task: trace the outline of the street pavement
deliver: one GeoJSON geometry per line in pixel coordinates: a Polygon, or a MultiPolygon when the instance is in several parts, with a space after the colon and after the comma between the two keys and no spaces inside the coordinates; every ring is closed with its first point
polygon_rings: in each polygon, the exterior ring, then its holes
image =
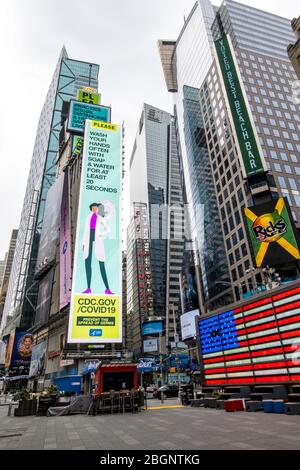
{"type": "Polygon", "coordinates": [[[200,408],[182,407],[176,398],[165,400],[163,404],[157,400],[148,400],[148,410],[133,414],[129,413],[122,414],[91,416],[81,415],[50,417],[38,417],[34,416],[22,417],[7,416],[7,406],[0,406],[0,450],[25,449],[31,450],[52,449],[87,450],[179,450],[234,449],[242,450],[267,449],[300,449],[300,415],[296,416],[290,415],[241,412],[228,413],[223,410],[200,408]]]}

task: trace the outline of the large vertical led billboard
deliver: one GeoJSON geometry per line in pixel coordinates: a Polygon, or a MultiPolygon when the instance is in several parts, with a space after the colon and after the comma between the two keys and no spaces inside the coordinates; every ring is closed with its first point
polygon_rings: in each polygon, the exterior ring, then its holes
{"type": "Polygon", "coordinates": [[[266,203],[244,209],[244,210],[249,237],[251,241],[255,263],[258,268],[264,265],[276,266],[296,261],[300,259],[297,233],[294,226],[288,204],[282,197],[276,201],[274,200],[266,203]]]}
{"type": "Polygon", "coordinates": [[[62,198],[60,216],[60,310],[70,303],[71,289],[71,219],[70,208],[69,185],[69,174],[67,168],[64,175],[64,181],[62,198]]]}
{"type": "Polygon", "coordinates": [[[222,313],[204,318],[199,321],[200,354],[205,382],[206,385],[224,384],[265,383],[291,382],[300,380],[300,286],[274,295],[266,296],[256,301],[247,303],[240,307],[235,307],[222,313]]]}
{"type": "Polygon", "coordinates": [[[39,247],[37,258],[37,272],[41,272],[48,265],[54,262],[56,254],[57,243],[59,230],[60,218],[60,211],[64,177],[63,175],[60,175],[50,188],[47,194],[45,206],[45,213],[44,213],[42,229],[40,238],[39,247]]]}
{"type": "Polygon", "coordinates": [[[122,342],[122,327],[121,302],[122,284],[121,223],[121,130],[119,125],[103,122],[87,120],[85,128],[84,142],[75,246],[72,289],[68,334],[68,343],[115,343],[122,342]]]}
{"type": "Polygon", "coordinates": [[[244,177],[250,177],[262,173],[266,171],[266,166],[248,103],[242,80],[240,76],[239,71],[231,41],[229,36],[224,35],[221,39],[215,41],[215,45],[217,60],[216,62],[219,69],[221,79],[227,101],[233,128],[240,151],[240,159],[244,177]]]}

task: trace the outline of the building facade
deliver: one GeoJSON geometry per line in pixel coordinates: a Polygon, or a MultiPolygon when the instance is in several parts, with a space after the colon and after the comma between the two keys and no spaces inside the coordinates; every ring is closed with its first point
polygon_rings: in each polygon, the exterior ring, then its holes
{"type": "Polygon", "coordinates": [[[17,326],[26,329],[32,325],[34,318],[39,284],[35,278],[37,256],[47,193],[55,179],[57,167],[56,163],[59,144],[59,137],[63,121],[67,114],[68,103],[72,98],[76,99],[78,89],[84,86],[98,87],[98,78],[99,66],[85,62],[69,59],[65,48],[63,47],[51,82],[39,120],[24,200],[16,247],[16,255],[14,259],[5,305],[1,327],[1,331],[6,334],[17,326]]]}
{"type": "Polygon", "coordinates": [[[127,272],[128,318],[133,320],[132,330],[136,347],[132,347],[136,353],[141,352],[141,328],[142,322],[153,316],[163,318],[165,322],[165,330],[166,342],[174,341],[177,319],[180,309],[180,299],[179,276],[182,266],[183,249],[184,245],[183,234],[183,185],[180,159],[177,144],[176,134],[173,117],[168,113],[148,104],[144,105],[130,161],[130,197],[131,221],[128,228],[127,249],[127,272]],[[149,272],[144,274],[149,276],[145,283],[151,283],[151,287],[146,285],[146,292],[148,299],[144,307],[140,305],[139,288],[139,281],[140,271],[142,267],[139,258],[140,249],[148,249],[146,254],[149,272]],[[139,235],[137,231],[137,217],[142,218],[142,229],[148,233],[142,240],[136,239],[139,235]]]}
{"type": "MultiPolygon", "coordinates": [[[[209,311],[238,299],[257,288],[263,282],[260,270],[253,270],[251,252],[243,216],[243,208],[263,200],[266,196],[275,199],[282,195],[288,199],[295,222],[299,220],[299,169],[298,165],[299,141],[299,116],[292,100],[292,86],[295,76],[286,52],[287,44],[291,41],[290,20],[228,0],[224,1],[219,8],[213,7],[208,0],[198,0],[186,21],[177,41],[159,41],[159,49],[168,90],[173,93],[178,123],[178,132],[182,149],[184,173],[190,209],[192,234],[195,242],[196,261],[199,265],[204,309],[209,311]],[[251,185],[243,176],[237,145],[219,70],[217,66],[214,42],[225,34],[229,34],[232,42],[247,99],[267,168],[265,176],[251,185]],[[195,176],[195,164],[190,158],[188,129],[189,123],[188,114],[184,108],[191,99],[192,95],[200,124],[199,140],[206,151],[207,177],[204,170],[195,176]],[[215,227],[213,240],[206,226],[208,219],[214,221],[215,227]],[[198,203],[204,205],[204,209],[197,211],[198,203]],[[213,272],[207,259],[213,262],[213,272]],[[210,256],[210,252],[215,254],[215,260],[210,256]],[[206,234],[210,243],[205,240],[206,234]]],[[[297,274],[295,264],[282,271],[282,277],[293,279],[297,274]]]]}
{"type": "Polygon", "coordinates": [[[300,78],[300,15],[298,18],[294,18],[291,23],[291,25],[296,37],[296,42],[289,44],[288,49],[288,54],[296,73],[296,74],[299,80],[300,78]]]}
{"type": "Polygon", "coordinates": [[[8,286],[10,276],[13,262],[16,245],[18,230],[13,229],[11,235],[8,252],[6,253],[4,267],[3,265],[3,269],[2,284],[0,281],[0,325],[1,323],[2,317],[4,309],[5,302],[8,286]]]}

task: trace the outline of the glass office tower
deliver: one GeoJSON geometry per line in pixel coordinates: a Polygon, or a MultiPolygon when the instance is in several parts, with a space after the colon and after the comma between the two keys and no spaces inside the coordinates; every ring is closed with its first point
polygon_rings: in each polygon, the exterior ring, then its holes
{"type": "Polygon", "coordinates": [[[59,143],[59,135],[63,122],[67,115],[67,104],[72,98],[76,99],[78,89],[83,86],[98,87],[98,79],[99,65],[69,59],[65,48],[63,47],[51,82],[39,120],[24,200],[21,216],[15,255],[12,268],[0,331],[7,333],[18,325],[25,330],[30,327],[34,318],[38,287],[38,281],[34,279],[37,255],[47,193],[55,178],[57,154],[59,143]]]}
{"type": "MultiPolygon", "coordinates": [[[[143,310],[139,305],[138,292],[138,267],[136,276],[131,275],[137,262],[131,260],[132,256],[136,256],[134,222],[136,217],[134,210],[141,203],[146,209],[149,236],[151,272],[151,308],[147,314],[166,319],[166,331],[167,341],[173,341],[176,333],[176,319],[179,314],[180,302],[179,274],[182,267],[183,248],[184,244],[182,236],[183,187],[181,165],[177,147],[174,119],[170,114],[151,105],[144,104],[130,161],[130,195],[131,221],[128,231],[127,264],[128,300],[128,314],[133,320],[135,325],[139,325],[146,320],[143,310]],[[168,210],[173,205],[175,214],[168,210]]],[[[138,346],[139,326],[134,328],[135,345],[134,350],[137,351],[138,346]]]]}
{"type": "MultiPolygon", "coordinates": [[[[290,20],[229,0],[224,1],[219,8],[213,6],[209,0],[197,0],[176,41],[164,40],[159,41],[159,50],[167,87],[173,93],[178,123],[178,133],[182,150],[184,174],[188,199],[190,206],[191,226],[203,289],[203,303],[205,310],[210,310],[230,301],[238,299],[262,282],[261,273],[251,271],[251,254],[243,219],[243,207],[252,204],[254,195],[242,175],[240,162],[216,64],[213,41],[226,33],[231,37],[252,114],[268,168],[267,187],[276,199],[281,194],[289,199],[295,220],[299,220],[299,129],[299,115],[292,100],[292,84],[296,77],[287,57],[287,45],[292,41],[293,35],[290,28],[290,20]],[[195,159],[190,158],[188,130],[189,124],[185,93],[187,87],[198,89],[199,114],[206,148],[208,178],[201,171],[196,177],[199,185],[195,184],[195,159]],[[217,236],[211,243],[220,254],[221,246],[225,246],[225,256],[217,256],[214,277],[209,274],[210,264],[204,264],[202,259],[209,258],[207,245],[203,241],[203,233],[208,214],[210,219],[216,222],[223,244],[217,236]],[[201,201],[204,205],[204,210],[197,212],[197,205],[201,201]],[[201,199],[201,194],[207,194],[206,202],[201,199]],[[215,201],[218,214],[213,214],[215,201]],[[216,285],[221,289],[216,293],[216,285]]],[[[294,276],[293,272],[285,274],[287,278],[294,276]]]]}

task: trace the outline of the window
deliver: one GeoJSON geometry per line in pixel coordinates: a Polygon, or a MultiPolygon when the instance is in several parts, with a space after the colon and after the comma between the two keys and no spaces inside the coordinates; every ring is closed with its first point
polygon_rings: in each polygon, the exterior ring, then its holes
{"type": "Polygon", "coordinates": [[[267,139],[267,145],[271,147],[274,147],[274,144],[272,139],[267,139]]]}
{"type": "Polygon", "coordinates": [[[300,196],[298,195],[294,195],[295,202],[297,207],[300,207],[300,196]]]}
{"type": "Polygon", "coordinates": [[[280,154],[282,160],[284,161],[288,161],[288,158],[286,153],[282,152],[280,154]]]}
{"type": "Polygon", "coordinates": [[[298,163],[298,160],[296,155],[294,154],[290,154],[290,159],[291,157],[292,162],[297,163],[298,163]]]}
{"type": "Polygon", "coordinates": [[[287,185],[285,179],[282,177],[278,177],[278,181],[281,188],[283,189],[287,189],[287,185]]]}
{"type": "Polygon", "coordinates": [[[267,124],[267,121],[265,117],[261,116],[260,115],[260,120],[262,124],[267,124]]]}
{"type": "Polygon", "coordinates": [[[285,171],[287,173],[291,174],[292,172],[291,167],[288,165],[284,165],[285,171]]]}
{"type": "Polygon", "coordinates": [[[278,140],[277,140],[276,142],[278,147],[282,149],[283,147],[284,149],[283,142],[278,140]]]}
{"type": "MultiPolygon", "coordinates": [[[[292,150],[293,151],[294,149],[293,144],[292,144],[288,142],[286,144],[288,150],[292,150]]],[[[300,151],[300,145],[296,145],[298,151],[300,151]]]]}
{"type": "Polygon", "coordinates": [[[295,180],[293,178],[289,178],[289,183],[292,190],[297,190],[297,186],[295,180]]]}
{"type": "Polygon", "coordinates": [[[271,157],[274,159],[278,159],[277,153],[275,151],[271,150],[270,153],[271,157]]]}
{"type": "Polygon", "coordinates": [[[273,132],[274,136],[279,137],[280,137],[280,134],[278,130],[277,129],[273,129],[273,132]]]}
{"type": "Polygon", "coordinates": [[[285,128],[286,128],[286,125],[284,121],[280,120],[279,119],[279,123],[280,127],[285,128]]]}
{"type": "Polygon", "coordinates": [[[269,128],[263,127],[263,131],[265,135],[270,135],[270,131],[269,128]]]}
{"type": "Polygon", "coordinates": [[[283,171],[281,169],[281,165],[277,163],[275,163],[274,166],[275,171],[279,172],[283,171]]]}
{"type": "Polygon", "coordinates": [[[244,256],[248,255],[247,254],[247,249],[245,244],[243,244],[241,248],[242,254],[244,256]]]}

